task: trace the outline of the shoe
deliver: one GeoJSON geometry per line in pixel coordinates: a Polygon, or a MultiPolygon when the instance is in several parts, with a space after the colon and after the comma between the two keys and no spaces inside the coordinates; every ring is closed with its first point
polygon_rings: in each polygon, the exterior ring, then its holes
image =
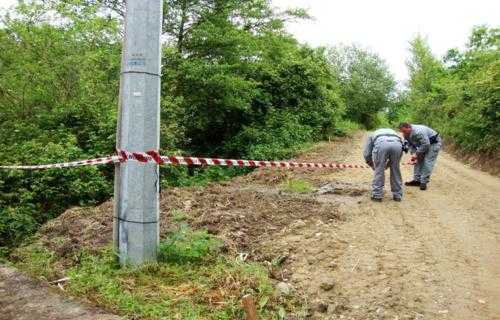
{"type": "Polygon", "coordinates": [[[402,200],[402,198],[397,197],[393,197],[393,200],[397,202],[401,202],[402,200]]]}
{"type": "Polygon", "coordinates": [[[421,183],[420,186],[420,190],[424,191],[427,190],[427,184],[425,183],[421,183]]]}
{"type": "Polygon", "coordinates": [[[371,197],[371,200],[375,202],[382,202],[382,199],[381,198],[371,197]]]}
{"type": "Polygon", "coordinates": [[[405,182],[405,186],[415,186],[417,187],[421,185],[421,183],[419,181],[413,180],[409,182],[405,182]]]}

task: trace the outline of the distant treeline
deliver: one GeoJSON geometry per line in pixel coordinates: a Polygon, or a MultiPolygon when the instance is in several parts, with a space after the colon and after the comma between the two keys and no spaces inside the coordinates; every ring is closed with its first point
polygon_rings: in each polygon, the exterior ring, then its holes
{"type": "Polygon", "coordinates": [[[469,153],[478,153],[492,157],[500,157],[500,29],[480,26],[473,29],[465,50],[450,49],[442,60],[437,59],[432,53],[424,38],[418,37],[411,42],[411,57],[408,63],[410,79],[407,91],[400,95],[399,100],[389,114],[391,120],[408,119],[418,122],[427,124],[437,129],[450,141],[456,145],[462,150],[469,153]]]}

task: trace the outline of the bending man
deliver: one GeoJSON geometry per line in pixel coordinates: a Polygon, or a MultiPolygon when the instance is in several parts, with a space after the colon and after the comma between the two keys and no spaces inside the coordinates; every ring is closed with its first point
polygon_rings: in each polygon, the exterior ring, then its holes
{"type": "Polygon", "coordinates": [[[399,127],[410,147],[411,153],[416,155],[413,159],[416,163],[414,169],[414,176],[413,180],[404,184],[407,186],[419,186],[421,190],[427,190],[427,184],[428,184],[439,153],[442,145],[442,140],[438,132],[424,125],[417,125],[406,123],[401,123],[399,127]]]}
{"type": "Polygon", "coordinates": [[[385,176],[385,171],[388,166],[390,169],[390,176],[391,190],[395,201],[401,201],[403,195],[401,174],[400,167],[400,162],[402,155],[402,151],[403,145],[402,140],[394,130],[390,129],[379,129],[370,135],[364,149],[363,155],[366,163],[372,167],[374,171],[374,176],[372,186],[372,201],[381,202],[384,194],[385,176]]]}

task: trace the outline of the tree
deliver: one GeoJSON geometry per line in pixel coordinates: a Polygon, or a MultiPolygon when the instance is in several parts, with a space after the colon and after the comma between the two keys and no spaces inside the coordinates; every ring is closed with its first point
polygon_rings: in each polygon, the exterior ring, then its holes
{"type": "Polygon", "coordinates": [[[259,0],[246,1],[234,0],[219,0],[198,7],[201,2],[179,2],[168,19],[172,22],[171,32],[165,53],[164,88],[165,95],[173,102],[167,105],[164,114],[175,114],[186,137],[178,147],[196,153],[235,156],[245,156],[244,145],[238,146],[235,142],[244,130],[269,123],[267,118],[276,116],[275,111],[291,112],[300,116],[298,120],[302,126],[310,126],[315,133],[310,136],[317,138],[334,124],[342,109],[337,93],[336,79],[328,69],[328,65],[321,53],[301,46],[284,31],[284,20],[301,16],[301,12],[294,11],[287,14],[277,14],[271,9],[269,1],[259,0]],[[179,34],[180,30],[184,30],[184,35],[179,34]]]}
{"type": "Polygon", "coordinates": [[[341,46],[331,49],[329,53],[329,59],[335,71],[339,75],[343,95],[347,108],[347,116],[351,119],[362,124],[369,129],[376,127],[378,124],[378,116],[379,112],[387,111],[395,94],[395,81],[384,61],[377,55],[357,46],[353,45],[351,46],[341,46]]]}
{"type": "Polygon", "coordinates": [[[411,42],[411,49],[412,57],[408,64],[410,75],[408,102],[412,109],[412,116],[413,120],[431,125],[465,151],[486,153],[496,157],[500,149],[500,143],[498,137],[500,133],[500,96],[498,88],[500,76],[500,29],[483,26],[478,26],[472,30],[466,50],[451,49],[445,56],[443,63],[433,56],[428,46],[423,38],[418,37],[411,42]]]}
{"type": "MultiPolygon", "coordinates": [[[[14,15],[4,17],[0,32],[0,121],[0,163],[49,163],[81,159],[112,153],[114,144],[120,53],[118,26],[115,20],[95,14],[95,8],[90,7],[77,15],[63,7],[56,8],[40,3],[19,5],[14,15]],[[55,15],[65,23],[53,23],[55,15]]],[[[112,191],[112,168],[79,168],[65,171],[57,170],[30,173],[9,171],[0,173],[0,247],[15,244],[42,223],[58,214],[70,205],[94,203],[107,199],[112,191]]]]}
{"type": "Polygon", "coordinates": [[[434,57],[426,40],[422,36],[418,36],[410,42],[410,49],[411,57],[407,62],[410,78],[408,85],[409,89],[408,102],[411,107],[414,111],[414,121],[421,122],[431,125],[434,120],[441,115],[440,106],[444,100],[443,89],[440,82],[444,72],[444,67],[442,63],[434,57]]]}

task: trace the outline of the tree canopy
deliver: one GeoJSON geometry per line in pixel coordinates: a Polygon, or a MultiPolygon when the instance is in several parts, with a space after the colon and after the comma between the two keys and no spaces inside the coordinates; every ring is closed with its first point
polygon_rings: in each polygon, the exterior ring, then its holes
{"type": "Polygon", "coordinates": [[[410,74],[409,89],[407,95],[407,116],[415,121],[421,122],[433,126],[465,151],[486,153],[493,156],[498,155],[500,148],[500,91],[498,90],[500,82],[500,29],[480,26],[473,29],[465,50],[450,49],[442,61],[433,55],[425,39],[421,37],[415,38],[411,43],[411,58],[408,62],[410,74]]]}
{"type": "Polygon", "coordinates": [[[347,107],[347,116],[354,121],[363,124],[366,128],[371,129],[377,127],[380,123],[378,117],[379,113],[387,111],[395,97],[396,83],[393,76],[389,71],[385,63],[378,55],[353,44],[352,46],[340,46],[332,49],[329,53],[329,59],[341,83],[342,94],[347,107]]]}

